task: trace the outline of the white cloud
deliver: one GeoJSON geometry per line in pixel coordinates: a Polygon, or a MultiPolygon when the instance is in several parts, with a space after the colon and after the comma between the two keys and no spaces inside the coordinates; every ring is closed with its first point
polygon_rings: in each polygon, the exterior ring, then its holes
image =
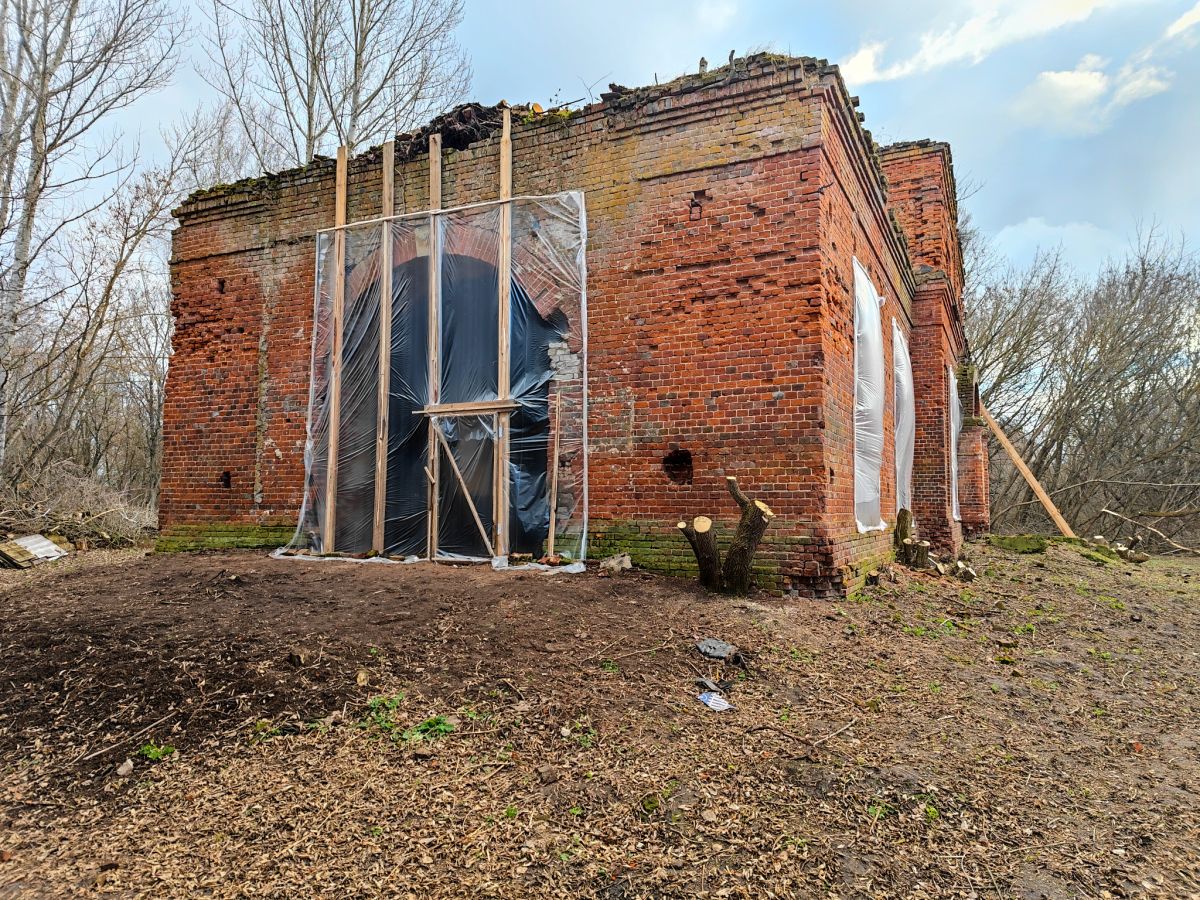
{"type": "Polygon", "coordinates": [[[1113,77],[1107,73],[1108,62],[1097,55],[1090,54],[1083,57],[1073,71],[1044,71],[1019,95],[1013,105],[1013,113],[1025,124],[1066,134],[1081,135],[1095,134],[1107,128],[1120,108],[1170,89],[1171,73],[1157,66],[1125,63],[1113,77]]]}
{"type": "Polygon", "coordinates": [[[1172,71],[1159,64],[1159,59],[1193,44],[1200,21],[1200,2],[1167,25],[1160,37],[1131,56],[1113,75],[1109,74],[1107,61],[1093,54],[1085,55],[1072,71],[1043,71],[1022,91],[1013,104],[1013,112],[1025,124],[1067,134],[1085,135],[1098,133],[1108,127],[1122,108],[1169,90],[1174,76],[1172,71]]]}
{"type": "Polygon", "coordinates": [[[697,9],[697,17],[700,24],[707,30],[716,31],[724,30],[734,19],[738,11],[737,3],[732,0],[702,0],[697,9]]]}
{"type": "Polygon", "coordinates": [[[1084,21],[1100,9],[1136,3],[1142,0],[997,0],[973,0],[974,12],[965,20],[942,31],[928,31],[921,35],[919,49],[912,55],[886,65],[882,64],[886,43],[878,41],[864,43],[841,67],[847,81],[855,85],[896,79],[956,63],[978,63],[1002,47],[1047,34],[1063,27],[1084,21]]]}
{"type": "Polygon", "coordinates": [[[1039,215],[1002,228],[994,237],[994,246],[1017,265],[1027,265],[1039,251],[1059,251],[1066,262],[1081,272],[1096,273],[1109,258],[1119,258],[1127,248],[1128,242],[1124,237],[1090,222],[1080,221],[1052,224],[1039,215]]]}
{"type": "Polygon", "coordinates": [[[1188,35],[1200,24],[1200,1],[1194,6],[1169,25],[1164,32],[1164,39],[1170,40],[1188,35]]]}

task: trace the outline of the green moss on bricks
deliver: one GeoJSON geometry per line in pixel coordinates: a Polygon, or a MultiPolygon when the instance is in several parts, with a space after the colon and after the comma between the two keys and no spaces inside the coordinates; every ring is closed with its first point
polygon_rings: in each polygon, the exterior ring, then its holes
{"type": "Polygon", "coordinates": [[[252,525],[228,523],[212,523],[200,525],[178,525],[162,530],[155,544],[155,552],[181,552],[211,549],[272,549],[288,544],[295,531],[294,525],[252,525]]]}
{"type": "Polygon", "coordinates": [[[1025,535],[989,535],[989,542],[992,546],[1012,552],[1024,554],[1044,553],[1049,544],[1049,540],[1045,536],[1039,535],[1027,534],[1025,535]]]}

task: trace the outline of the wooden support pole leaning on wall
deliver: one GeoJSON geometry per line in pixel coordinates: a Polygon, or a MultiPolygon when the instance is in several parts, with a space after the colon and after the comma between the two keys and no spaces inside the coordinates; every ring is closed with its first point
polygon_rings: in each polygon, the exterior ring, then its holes
{"type": "Polygon", "coordinates": [[[465,502],[471,514],[486,548],[490,555],[495,555],[494,550],[471,495],[470,490],[455,460],[450,446],[444,435],[436,426],[436,417],[433,417],[432,422],[435,426],[434,435],[442,444],[447,455],[447,462],[456,478],[463,495],[465,502]]]}
{"type": "Polygon", "coordinates": [[[322,528],[322,552],[329,553],[335,550],[336,507],[338,476],[338,458],[340,434],[340,413],[345,287],[345,262],[346,254],[345,233],[348,161],[347,147],[338,148],[335,181],[334,284],[332,307],[332,325],[333,329],[328,388],[329,408],[324,520],[322,528]]]}
{"type": "Polygon", "coordinates": [[[392,314],[392,223],[386,219],[394,214],[394,180],[395,166],[394,141],[384,142],[382,152],[381,216],[386,220],[381,225],[379,317],[379,345],[375,490],[374,497],[372,549],[379,555],[385,552],[386,503],[387,491],[389,411],[392,314]]]}
{"type": "MultiPolygon", "coordinates": [[[[497,396],[502,401],[509,400],[511,395],[509,349],[510,340],[512,211],[511,202],[500,205],[498,274],[498,373],[497,396]]],[[[507,410],[496,414],[496,443],[493,454],[494,462],[493,495],[494,555],[505,556],[509,552],[508,529],[509,492],[510,485],[509,468],[510,447],[509,434],[511,415],[507,410]]],[[[500,147],[500,201],[510,201],[512,196],[512,163],[511,110],[506,107],[503,112],[503,124],[500,147]]]]}
{"type": "Polygon", "coordinates": [[[1065,537],[1073,538],[1076,536],[1050,497],[1028,467],[1014,446],[985,407],[980,403],[980,411],[990,428],[1020,473],[1024,478],[1051,519],[1065,537]]]}
{"type": "MultiPolygon", "coordinates": [[[[435,406],[440,402],[440,255],[440,223],[434,212],[441,208],[441,179],[442,145],[440,132],[429,136],[429,214],[428,255],[429,264],[428,285],[428,364],[429,368],[428,405],[435,406]]],[[[436,429],[440,427],[437,419],[429,418],[428,461],[427,471],[428,483],[427,506],[428,517],[427,552],[429,560],[436,559],[438,550],[440,448],[436,429]]]]}

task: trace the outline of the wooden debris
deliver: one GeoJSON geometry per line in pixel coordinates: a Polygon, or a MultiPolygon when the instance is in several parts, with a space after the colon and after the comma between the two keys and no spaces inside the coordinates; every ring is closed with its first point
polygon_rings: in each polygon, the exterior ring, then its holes
{"type": "Polygon", "coordinates": [[[31,567],[40,560],[27,549],[14,541],[9,541],[0,542],[0,562],[9,568],[26,569],[31,567]]]}
{"type": "Polygon", "coordinates": [[[1104,508],[1100,512],[1122,520],[1136,527],[1145,529],[1155,534],[1173,548],[1188,553],[1200,555],[1200,549],[1192,548],[1179,544],[1171,539],[1160,530],[1149,525],[1145,525],[1114,511],[1104,508]]]}

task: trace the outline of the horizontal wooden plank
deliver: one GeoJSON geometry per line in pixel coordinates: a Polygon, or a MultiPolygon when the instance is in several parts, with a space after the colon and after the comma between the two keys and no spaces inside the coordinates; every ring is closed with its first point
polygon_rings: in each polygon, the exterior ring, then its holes
{"type": "Polygon", "coordinates": [[[428,416],[455,416],[485,414],[501,411],[509,411],[517,409],[520,404],[511,400],[495,400],[487,401],[465,402],[433,405],[425,407],[419,410],[420,414],[428,416]]]}

